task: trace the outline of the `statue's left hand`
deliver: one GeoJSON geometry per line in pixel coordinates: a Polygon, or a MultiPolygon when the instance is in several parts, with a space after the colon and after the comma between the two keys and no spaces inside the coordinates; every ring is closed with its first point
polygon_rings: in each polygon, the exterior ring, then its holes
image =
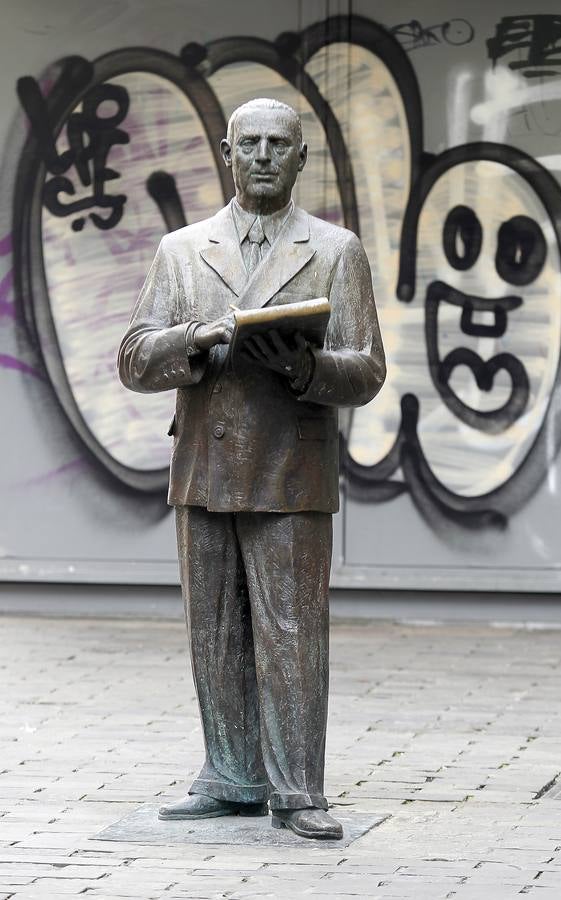
{"type": "Polygon", "coordinates": [[[255,335],[244,342],[243,349],[247,358],[286,377],[291,381],[300,384],[306,384],[310,381],[313,371],[314,359],[308,344],[302,335],[297,331],[294,336],[294,346],[290,346],[276,330],[267,331],[267,336],[255,335]]]}

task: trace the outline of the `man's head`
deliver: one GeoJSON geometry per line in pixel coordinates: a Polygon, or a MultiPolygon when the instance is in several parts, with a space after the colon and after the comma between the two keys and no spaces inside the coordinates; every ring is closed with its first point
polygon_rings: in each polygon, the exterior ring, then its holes
{"type": "Polygon", "coordinates": [[[296,111],[286,104],[270,99],[256,99],[240,106],[232,114],[228,124],[227,137],[221,143],[221,152],[227,166],[231,167],[238,201],[246,210],[264,214],[270,213],[285,206],[289,201],[298,173],[303,169],[307,156],[307,146],[302,141],[302,132],[300,119],[296,111]]]}

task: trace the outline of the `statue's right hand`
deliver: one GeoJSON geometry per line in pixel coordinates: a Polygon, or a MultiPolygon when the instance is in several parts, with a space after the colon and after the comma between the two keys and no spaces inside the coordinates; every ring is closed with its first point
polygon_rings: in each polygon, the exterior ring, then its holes
{"type": "Polygon", "coordinates": [[[195,345],[201,350],[207,350],[217,344],[229,344],[235,327],[235,320],[233,312],[231,312],[212,322],[200,325],[195,331],[193,338],[195,345]]]}

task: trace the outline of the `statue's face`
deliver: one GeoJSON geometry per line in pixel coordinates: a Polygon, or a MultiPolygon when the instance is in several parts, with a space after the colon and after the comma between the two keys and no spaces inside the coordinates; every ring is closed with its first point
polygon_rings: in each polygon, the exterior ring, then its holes
{"type": "Polygon", "coordinates": [[[290,112],[280,109],[257,108],[250,111],[241,113],[236,120],[232,147],[226,140],[222,142],[222,153],[227,166],[231,166],[238,202],[250,211],[271,212],[281,208],[289,202],[293,186],[306,161],[307,149],[305,144],[301,145],[296,120],[290,112]]]}

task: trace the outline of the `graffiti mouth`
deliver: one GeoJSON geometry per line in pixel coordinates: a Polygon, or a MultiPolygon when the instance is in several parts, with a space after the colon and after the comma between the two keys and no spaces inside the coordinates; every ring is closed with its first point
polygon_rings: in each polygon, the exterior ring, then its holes
{"type": "Polygon", "coordinates": [[[466,294],[440,281],[429,283],[426,296],[425,319],[425,332],[430,373],[434,384],[445,404],[460,420],[471,426],[487,433],[494,434],[504,431],[522,414],[527,405],[529,397],[529,382],[527,372],[520,360],[510,353],[500,353],[485,361],[474,351],[466,347],[458,347],[447,354],[444,360],[440,358],[438,331],[438,312],[441,303],[445,302],[462,309],[460,328],[465,335],[477,337],[500,338],[506,333],[509,313],[522,305],[523,301],[520,296],[510,295],[498,298],[483,298],[479,296],[466,294]],[[495,377],[499,371],[505,370],[511,379],[511,393],[505,404],[494,410],[480,411],[464,403],[450,385],[451,374],[459,366],[468,366],[480,390],[490,393],[495,383],[495,377]],[[494,320],[489,323],[480,320],[481,314],[492,314],[494,320]]]}
{"type": "Polygon", "coordinates": [[[460,327],[463,333],[470,336],[496,338],[501,337],[505,334],[508,322],[507,313],[521,306],[523,302],[522,297],[515,295],[510,295],[498,298],[485,298],[475,295],[469,295],[440,281],[435,281],[428,287],[427,302],[430,295],[438,298],[438,302],[446,302],[462,309],[460,327]],[[489,313],[494,315],[494,323],[488,324],[476,320],[474,313],[489,313]]]}

